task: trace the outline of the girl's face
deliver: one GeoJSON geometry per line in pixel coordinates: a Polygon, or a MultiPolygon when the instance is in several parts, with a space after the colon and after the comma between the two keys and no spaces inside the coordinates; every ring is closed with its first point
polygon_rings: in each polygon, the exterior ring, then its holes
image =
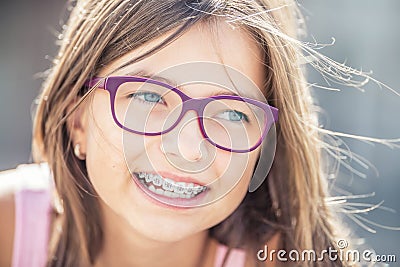
{"type": "MultiPolygon", "coordinates": [[[[128,223],[135,234],[153,240],[170,242],[177,241],[216,225],[232,213],[238,206],[246,194],[259,152],[259,148],[248,153],[234,153],[219,149],[206,141],[200,131],[195,112],[190,110],[175,129],[161,136],[146,136],[127,132],[118,127],[112,117],[110,105],[110,95],[106,90],[96,89],[92,100],[85,109],[81,124],[83,128],[75,130],[75,141],[80,143],[82,150],[86,155],[86,163],[89,177],[98,194],[106,217],[109,213],[128,223]],[[159,173],[165,179],[183,183],[186,187],[201,185],[206,186],[207,190],[199,194],[194,201],[181,199],[182,206],[165,204],[170,199],[176,203],[177,199],[169,196],[157,199],[157,194],[151,193],[148,186],[143,186],[135,173],[150,177],[149,173],[159,173]]],[[[192,98],[200,98],[232,93],[224,86],[219,87],[214,84],[231,84],[232,88],[246,83],[244,76],[249,82],[246,87],[236,88],[236,93],[254,98],[261,93],[258,88],[263,88],[264,78],[263,54],[253,39],[241,29],[232,27],[225,23],[220,24],[211,30],[203,25],[195,25],[174,42],[156,53],[142,60],[115,71],[120,66],[154,47],[169,35],[164,35],[124,55],[102,69],[98,77],[154,74],[177,83],[181,91],[192,98]],[[213,85],[197,82],[199,80],[207,82],[207,77],[213,85]],[[233,73],[230,69],[236,69],[242,76],[233,73]],[[190,80],[196,82],[185,85],[190,80]]],[[[140,95],[142,101],[153,101],[155,95],[140,95]]],[[[223,114],[227,116],[236,116],[239,114],[223,114]]]]}

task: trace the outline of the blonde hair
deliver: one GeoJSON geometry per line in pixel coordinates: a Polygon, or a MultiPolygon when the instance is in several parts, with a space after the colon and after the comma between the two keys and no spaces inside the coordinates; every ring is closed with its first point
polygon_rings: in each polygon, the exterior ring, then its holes
{"type": "MultiPolygon", "coordinates": [[[[56,217],[55,225],[61,225],[61,231],[55,226],[51,236],[48,266],[81,266],[92,265],[101,250],[103,239],[100,209],[96,195],[88,177],[85,165],[74,156],[69,130],[72,122],[69,116],[75,110],[70,108],[74,103],[80,103],[90,92],[84,85],[86,80],[96,75],[98,70],[120,56],[171,30],[175,30],[167,40],[152,50],[128,63],[138,61],[164,47],[177,38],[196,23],[209,23],[218,19],[223,19],[247,30],[265,53],[265,87],[267,101],[280,109],[276,157],[266,181],[255,193],[248,193],[236,211],[224,221],[210,230],[211,235],[231,248],[240,247],[254,255],[274,233],[281,232],[281,244],[283,248],[300,250],[313,249],[317,252],[335,246],[336,235],[333,230],[341,227],[324,201],[327,194],[326,178],[322,169],[323,165],[321,151],[323,146],[322,137],[318,130],[315,109],[300,66],[303,59],[302,50],[307,49],[297,38],[301,17],[295,2],[291,0],[183,0],[93,1],[87,0],[70,3],[74,6],[64,32],[59,52],[44,84],[34,122],[33,144],[35,161],[48,161],[53,174],[58,195],[62,199],[64,212],[56,217]]],[[[311,264],[316,266],[342,266],[342,262],[326,260],[311,264]]],[[[308,266],[312,263],[304,262],[302,266],[308,266]]]]}

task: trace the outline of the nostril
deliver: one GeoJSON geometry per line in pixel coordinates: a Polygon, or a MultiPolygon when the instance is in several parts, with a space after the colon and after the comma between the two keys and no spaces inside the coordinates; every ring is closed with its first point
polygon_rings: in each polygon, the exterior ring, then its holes
{"type": "Polygon", "coordinates": [[[177,170],[189,173],[199,173],[204,171],[211,166],[216,157],[217,147],[213,146],[203,135],[197,121],[197,115],[189,118],[187,117],[180,121],[179,125],[169,132],[161,135],[161,140],[160,149],[163,155],[170,165],[177,169],[177,170]]]}
{"type": "Polygon", "coordinates": [[[201,140],[199,143],[190,142],[190,140],[186,140],[184,141],[178,140],[178,147],[179,153],[184,160],[191,162],[195,162],[199,161],[205,156],[206,150],[204,149],[204,145],[203,145],[205,140],[201,140]]]}
{"type": "MultiPolygon", "coordinates": [[[[167,154],[181,157],[183,160],[190,162],[194,162],[198,161],[207,156],[206,142],[207,142],[204,136],[199,123],[198,122],[198,118],[194,114],[190,118],[186,118],[182,119],[178,125],[171,131],[163,135],[161,139],[160,149],[165,155],[167,154]]],[[[186,113],[185,117],[189,115],[186,113]]]]}
{"type": "Polygon", "coordinates": [[[193,162],[194,161],[198,161],[204,157],[206,152],[204,145],[205,140],[202,132],[199,126],[197,117],[192,117],[184,122],[179,128],[177,133],[177,137],[178,149],[179,153],[185,160],[193,162]]]}

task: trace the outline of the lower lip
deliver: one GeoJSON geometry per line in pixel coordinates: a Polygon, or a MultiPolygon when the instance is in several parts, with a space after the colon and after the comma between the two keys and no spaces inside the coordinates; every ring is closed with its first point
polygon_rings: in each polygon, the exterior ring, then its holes
{"type": "Polygon", "coordinates": [[[159,195],[149,190],[146,186],[141,183],[139,179],[135,174],[131,174],[134,181],[144,195],[153,202],[163,207],[174,209],[184,209],[195,208],[204,205],[203,199],[204,199],[208,192],[208,189],[194,197],[189,199],[179,198],[171,198],[164,196],[159,195]]]}

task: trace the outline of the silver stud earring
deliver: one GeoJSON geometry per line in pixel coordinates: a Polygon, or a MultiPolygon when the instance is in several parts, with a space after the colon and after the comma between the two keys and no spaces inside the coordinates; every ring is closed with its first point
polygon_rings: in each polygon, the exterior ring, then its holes
{"type": "Polygon", "coordinates": [[[75,145],[74,148],[74,153],[77,158],[81,160],[85,160],[85,158],[86,158],[84,154],[81,153],[80,149],[80,145],[79,143],[75,145]]]}

